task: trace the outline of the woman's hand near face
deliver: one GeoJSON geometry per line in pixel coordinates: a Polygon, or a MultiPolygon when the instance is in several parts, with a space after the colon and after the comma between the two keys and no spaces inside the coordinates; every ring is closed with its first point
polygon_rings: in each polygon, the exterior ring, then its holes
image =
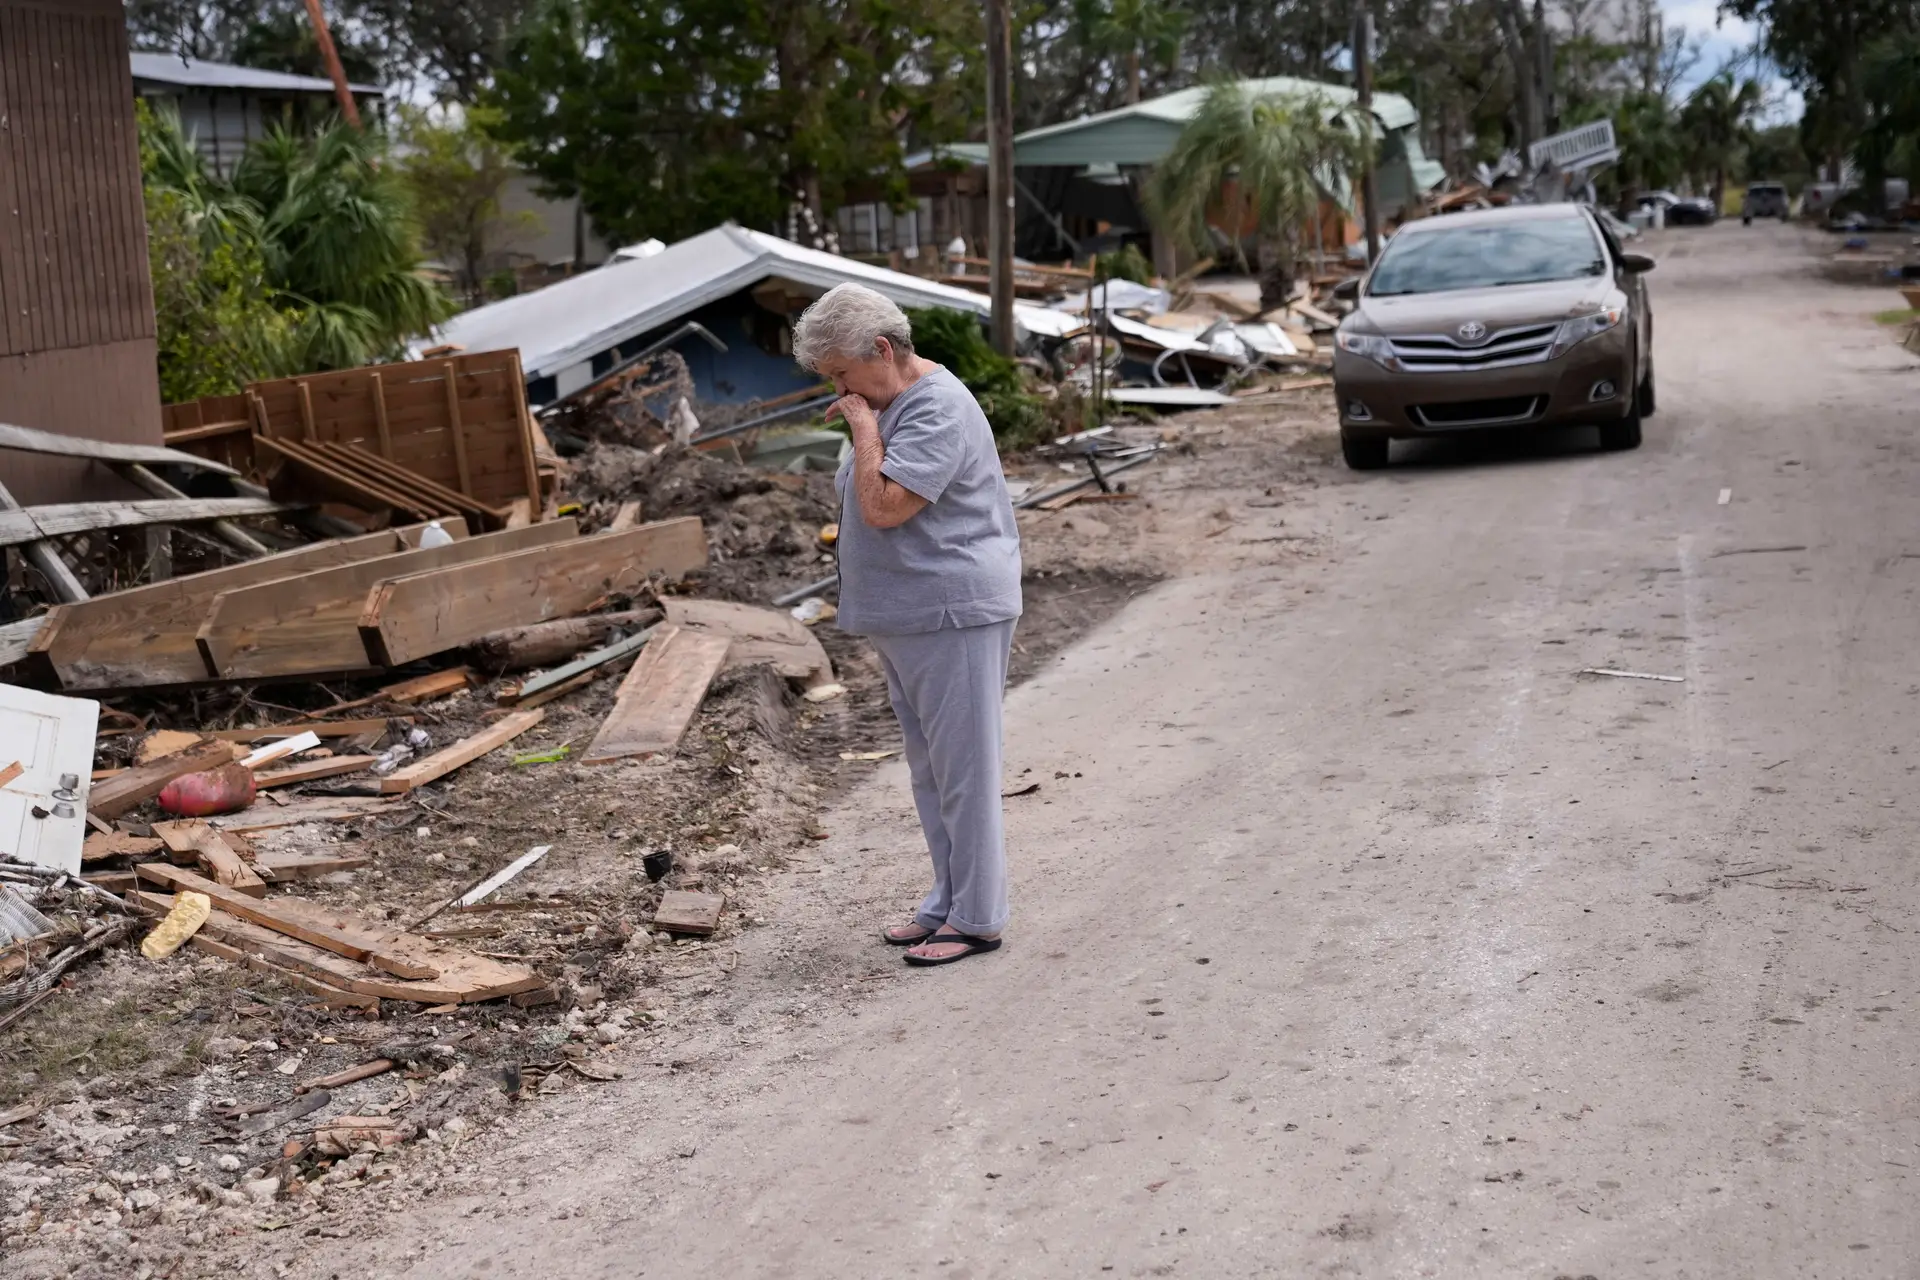
{"type": "Polygon", "coordinates": [[[916,515],[928,505],[927,501],[883,474],[885,452],[877,417],[868,401],[862,395],[851,393],[843,396],[832,405],[826,415],[827,422],[838,418],[847,422],[851,432],[855,454],[853,484],[863,520],[871,527],[885,529],[897,527],[916,515]]]}
{"type": "Polygon", "coordinates": [[[825,416],[826,421],[844,420],[855,434],[856,444],[862,431],[869,431],[878,436],[877,416],[864,396],[856,393],[849,393],[842,396],[830,407],[825,416]]]}

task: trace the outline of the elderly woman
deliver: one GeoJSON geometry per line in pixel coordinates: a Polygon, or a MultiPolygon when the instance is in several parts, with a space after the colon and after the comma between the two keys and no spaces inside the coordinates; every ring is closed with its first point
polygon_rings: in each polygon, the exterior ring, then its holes
{"type": "Polygon", "coordinates": [[[890,300],[860,285],[843,284],[830,290],[800,317],[794,333],[794,358],[832,381],[840,396],[827,417],[844,419],[852,433],[853,455],[836,477],[841,502],[839,626],[869,638],[883,664],[892,705],[902,730],[915,802],[933,863],[933,884],[911,922],[882,930],[885,942],[904,947],[910,965],[942,965],[998,949],[1008,913],[1002,814],[1002,698],[1014,629],[1022,608],[1019,535],[991,429],[975,398],[951,371],[914,353],[909,319],[890,300]]]}

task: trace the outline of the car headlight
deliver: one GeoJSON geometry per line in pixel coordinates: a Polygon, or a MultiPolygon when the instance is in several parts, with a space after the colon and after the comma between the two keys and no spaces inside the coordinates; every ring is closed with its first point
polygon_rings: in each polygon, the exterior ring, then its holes
{"type": "Polygon", "coordinates": [[[1611,307],[1563,322],[1550,355],[1556,358],[1578,343],[1613,329],[1621,323],[1625,314],[1623,308],[1611,307]]]}
{"type": "Polygon", "coordinates": [[[1343,328],[1337,331],[1335,337],[1339,350],[1368,359],[1388,369],[1399,369],[1399,363],[1388,340],[1382,335],[1351,331],[1343,328]]]}

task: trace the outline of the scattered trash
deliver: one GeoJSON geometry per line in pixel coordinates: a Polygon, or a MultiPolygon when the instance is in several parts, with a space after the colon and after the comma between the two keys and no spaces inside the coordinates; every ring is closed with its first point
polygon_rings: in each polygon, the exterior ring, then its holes
{"type": "Polygon", "coordinates": [[[1002,798],[1016,798],[1038,793],[1041,789],[1041,783],[1033,782],[1026,786],[1013,791],[1002,793],[1002,798]]]}
{"type": "Polygon", "coordinates": [[[841,752],[838,757],[843,761],[877,761],[886,759],[898,754],[898,750],[883,750],[881,751],[855,752],[841,752]]]}
{"type": "Polygon", "coordinates": [[[836,615],[838,609],[832,604],[816,596],[807,599],[790,611],[791,616],[805,624],[812,625],[823,620],[830,619],[836,615]]]}
{"type": "Polygon", "coordinates": [[[157,802],[165,812],[184,817],[202,817],[235,812],[252,804],[257,796],[258,780],[253,770],[242,763],[233,763],[208,771],[189,774],[172,780],[158,793],[157,802]]]}
{"type": "Polygon", "coordinates": [[[420,535],[419,546],[423,549],[428,549],[453,545],[454,540],[438,519],[429,522],[420,535]]]}
{"type": "Polygon", "coordinates": [[[1588,668],[1577,672],[1582,675],[1648,680],[1664,682],[1684,682],[1684,677],[1602,668],[1588,668]]]}
{"type": "Polygon", "coordinates": [[[456,908],[469,907],[480,902],[546,856],[552,846],[543,845],[535,847],[515,860],[506,867],[458,897],[453,904],[456,908]]]}
{"type": "Polygon", "coordinates": [[[189,891],[176,894],[172,909],[141,942],[140,949],[145,959],[157,961],[170,956],[199,930],[211,916],[212,902],[203,894],[189,891]]]}
{"type": "Polygon", "coordinates": [[[806,690],[801,696],[806,702],[818,704],[838,698],[846,693],[846,687],[837,683],[833,683],[814,687],[806,690]]]}
{"type": "Polygon", "coordinates": [[[672,871],[674,859],[670,848],[646,853],[643,857],[642,862],[645,873],[650,881],[657,883],[672,871]]]}
{"type": "Polygon", "coordinates": [[[518,766],[563,762],[571,756],[571,744],[564,744],[547,751],[523,754],[513,758],[512,764],[518,766]]]}

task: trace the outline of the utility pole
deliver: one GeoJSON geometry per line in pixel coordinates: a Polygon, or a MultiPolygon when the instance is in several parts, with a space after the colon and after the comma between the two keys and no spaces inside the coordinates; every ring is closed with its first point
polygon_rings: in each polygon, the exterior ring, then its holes
{"type": "Polygon", "coordinates": [[[1380,234],[1377,182],[1373,157],[1373,147],[1379,132],[1372,109],[1372,57],[1373,23],[1369,4],[1363,0],[1355,23],[1354,56],[1356,75],[1357,104],[1366,132],[1367,149],[1363,163],[1361,181],[1363,220],[1369,265],[1378,258],[1380,234]]]}
{"type": "Polygon", "coordinates": [[[1015,186],[1014,181],[1009,0],[986,0],[986,24],[989,134],[989,200],[988,217],[992,346],[1002,355],[1012,357],[1015,345],[1014,308],[1014,228],[1015,186]]]}
{"type": "Polygon", "coordinates": [[[321,0],[304,0],[314,29],[316,41],[333,83],[343,116],[356,131],[362,128],[360,116],[330,32],[321,4],[321,0]]]}

